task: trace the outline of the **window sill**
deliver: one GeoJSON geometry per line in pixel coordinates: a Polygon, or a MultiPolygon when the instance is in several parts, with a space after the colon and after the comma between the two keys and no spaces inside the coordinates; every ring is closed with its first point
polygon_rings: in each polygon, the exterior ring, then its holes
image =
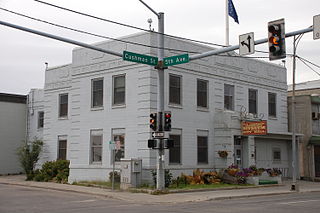
{"type": "Polygon", "coordinates": [[[269,116],[268,119],[271,120],[278,120],[277,117],[269,116]]]}
{"type": "Polygon", "coordinates": [[[102,162],[91,162],[90,165],[90,167],[95,167],[100,168],[102,166],[102,162]]]}
{"type": "Polygon", "coordinates": [[[198,105],[197,110],[197,111],[204,112],[209,112],[210,111],[209,108],[203,107],[199,107],[198,105]]]}
{"type": "Polygon", "coordinates": [[[125,108],[126,108],[126,105],[124,104],[120,104],[118,105],[112,105],[112,109],[125,108]]]}
{"type": "Polygon", "coordinates": [[[58,120],[68,120],[68,117],[58,117],[58,120]]]}
{"type": "Polygon", "coordinates": [[[168,107],[172,108],[183,109],[183,106],[181,105],[171,104],[173,103],[170,104],[169,102],[168,107]]]}
{"type": "Polygon", "coordinates": [[[91,107],[91,111],[99,111],[104,110],[104,107],[102,106],[100,107],[91,107]]]}

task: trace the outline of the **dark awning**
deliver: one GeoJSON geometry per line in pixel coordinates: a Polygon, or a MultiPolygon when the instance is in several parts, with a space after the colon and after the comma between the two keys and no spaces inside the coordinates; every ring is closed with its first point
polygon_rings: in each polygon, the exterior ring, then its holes
{"type": "Polygon", "coordinates": [[[316,145],[320,145],[320,136],[311,136],[310,141],[309,139],[309,144],[316,145]]]}

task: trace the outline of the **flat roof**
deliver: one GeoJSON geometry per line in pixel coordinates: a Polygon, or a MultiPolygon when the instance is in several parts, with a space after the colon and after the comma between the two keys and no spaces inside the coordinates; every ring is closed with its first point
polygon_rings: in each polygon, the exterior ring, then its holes
{"type": "Polygon", "coordinates": [[[28,95],[22,95],[12,94],[4,93],[0,93],[0,102],[4,102],[17,103],[21,103],[26,104],[27,96],[28,95]]]}
{"type": "MultiPolygon", "coordinates": [[[[295,90],[303,90],[316,89],[320,88],[320,80],[312,80],[314,81],[310,81],[298,83],[295,84],[295,90]]],[[[288,91],[292,91],[292,84],[290,85],[288,85],[288,91]]]]}

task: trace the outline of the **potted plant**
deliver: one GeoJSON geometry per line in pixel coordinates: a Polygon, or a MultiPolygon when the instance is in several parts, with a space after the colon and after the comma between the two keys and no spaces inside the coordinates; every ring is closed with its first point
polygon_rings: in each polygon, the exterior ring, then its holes
{"type": "Polygon", "coordinates": [[[228,152],[224,150],[219,150],[221,151],[218,151],[219,156],[222,158],[226,158],[228,156],[228,152]]]}

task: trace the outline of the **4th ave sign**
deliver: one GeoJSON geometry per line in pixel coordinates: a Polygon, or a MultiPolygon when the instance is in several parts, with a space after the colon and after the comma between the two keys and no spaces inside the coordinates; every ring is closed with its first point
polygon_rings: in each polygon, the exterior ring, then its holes
{"type": "MultiPolygon", "coordinates": [[[[156,57],[140,54],[127,51],[123,51],[123,60],[139,63],[155,66],[159,65],[158,64],[158,58],[156,57]]],[[[163,58],[163,66],[165,66],[165,67],[189,62],[189,55],[187,54],[183,54],[181,55],[173,56],[165,58],[163,58]]]]}

